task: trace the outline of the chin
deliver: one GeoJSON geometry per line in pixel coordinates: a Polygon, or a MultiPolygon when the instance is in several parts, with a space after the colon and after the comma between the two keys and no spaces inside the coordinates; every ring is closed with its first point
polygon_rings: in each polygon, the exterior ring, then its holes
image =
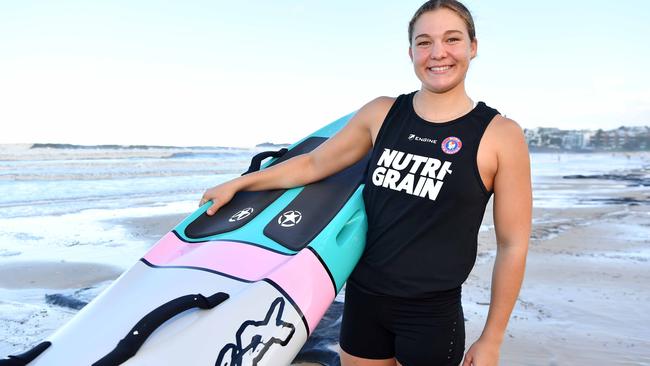
{"type": "Polygon", "coordinates": [[[422,88],[433,93],[440,94],[442,94],[450,91],[456,88],[460,83],[456,82],[457,83],[443,83],[445,84],[439,83],[433,84],[425,81],[422,81],[422,88]]]}
{"type": "Polygon", "coordinates": [[[462,79],[454,78],[450,78],[446,80],[438,80],[435,82],[433,82],[427,78],[421,77],[423,76],[418,75],[422,85],[422,88],[437,94],[441,94],[447,92],[456,88],[462,83],[462,79]]]}

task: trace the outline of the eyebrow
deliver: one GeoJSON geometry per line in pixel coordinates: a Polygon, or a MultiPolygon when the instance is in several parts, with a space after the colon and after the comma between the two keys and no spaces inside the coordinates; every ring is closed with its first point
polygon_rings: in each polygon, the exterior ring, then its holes
{"type": "MultiPolygon", "coordinates": [[[[459,30],[449,30],[444,32],[445,35],[452,33],[458,33],[462,34],[463,32],[459,30]]],[[[431,37],[427,34],[419,34],[413,39],[417,39],[421,37],[431,37]]]]}

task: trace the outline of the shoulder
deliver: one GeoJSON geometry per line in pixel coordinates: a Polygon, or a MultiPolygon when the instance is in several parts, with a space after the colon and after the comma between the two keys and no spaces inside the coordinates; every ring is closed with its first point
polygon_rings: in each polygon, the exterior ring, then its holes
{"type": "Polygon", "coordinates": [[[499,162],[528,158],[528,147],[525,138],[524,132],[521,126],[515,121],[501,115],[496,115],[491,122],[485,132],[486,136],[492,143],[493,151],[496,155],[499,162]]]}
{"type": "Polygon", "coordinates": [[[499,114],[497,114],[490,123],[489,128],[503,134],[523,134],[523,130],[519,124],[515,121],[509,118],[503,116],[499,114]]]}
{"type": "Polygon", "coordinates": [[[396,99],[395,97],[381,96],[372,100],[362,107],[360,111],[363,111],[369,114],[375,114],[373,115],[382,114],[385,116],[393,105],[396,99]]]}
{"type": "Polygon", "coordinates": [[[520,125],[516,121],[498,114],[490,122],[485,132],[487,136],[495,139],[501,142],[506,142],[525,141],[524,136],[524,132],[520,125]]]}
{"type": "Polygon", "coordinates": [[[396,97],[380,96],[367,103],[355,114],[354,119],[356,122],[370,127],[377,124],[381,124],[388,114],[396,99],[396,97]]]}
{"type": "Polygon", "coordinates": [[[397,98],[395,97],[383,96],[381,96],[374,99],[368,103],[368,105],[381,106],[387,106],[390,108],[394,102],[397,98]]]}
{"type": "Polygon", "coordinates": [[[497,170],[497,166],[504,162],[513,158],[519,157],[528,156],[528,150],[523,129],[516,121],[498,114],[490,121],[484,133],[481,145],[482,150],[489,156],[494,165],[495,171],[497,170]]]}

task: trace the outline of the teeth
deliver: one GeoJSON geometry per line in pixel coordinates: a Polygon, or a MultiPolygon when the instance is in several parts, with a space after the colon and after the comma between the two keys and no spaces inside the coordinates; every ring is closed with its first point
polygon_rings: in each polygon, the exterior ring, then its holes
{"type": "Polygon", "coordinates": [[[428,68],[431,70],[435,72],[439,72],[447,70],[451,68],[451,66],[444,66],[442,67],[434,67],[428,68]]]}

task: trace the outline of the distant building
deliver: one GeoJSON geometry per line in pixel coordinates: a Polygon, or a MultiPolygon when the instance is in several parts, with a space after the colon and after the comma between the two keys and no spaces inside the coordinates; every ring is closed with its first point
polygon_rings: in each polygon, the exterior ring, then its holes
{"type": "Polygon", "coordinates": [[[576,131],[571,131],[562,137],[562,145],[561,145],[563,149],[574,150],[582,149],[584,145],[584,135],[576,131]]]}
{"type": "Polygon", "coordinates": [[[627,127],[623,126],[613,130],[561,130],[557,128],[548,128],[540,127],[533,129],[524,129],[526,141],[531,149],[550,150],[584,151],[591,150],[650,150],[650,126],[643,126],[627,127]]]}
{"type": "Polygon", "coordinates": [[[596,149],[615,150],[647,150],[650,145],[650,128],[646,126],[638,127],[627,127],[623,126],[613,130],[605,131],[601,129],[597,130],[592,139],[592,144],[596,149]]]}
{"type": "Polygon", "coordinates": [[[528,146],[533,147],[541,147],[542,145],[542,140],[541,135],[539,132],[539,128],[535,128],[537,129],[525,129],[524,132],[525,138],[528,145],[528,146]]]}

